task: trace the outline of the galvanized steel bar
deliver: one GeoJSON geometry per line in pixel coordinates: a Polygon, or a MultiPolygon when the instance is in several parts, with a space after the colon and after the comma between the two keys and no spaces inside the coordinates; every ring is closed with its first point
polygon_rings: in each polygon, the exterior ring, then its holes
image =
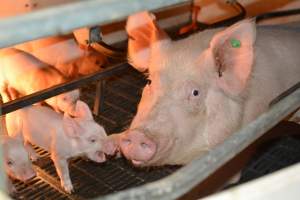
{"type": "Polygon", "coordinates": [[[53,7],[14,17],[6,18],[0,20],[0,48],[47,36],[70,33],[74,29],[82,27],[91,26],[98,24],[102,24],[122,19],[129,15],[142,10],[152,10],[173,5],[179,3],[191,1],[189,0],[115,0],[87,0],[60,6],[53,7]]]}
{"type": "Polygon", "coordinates": [[[203,157],[195,160],[168,177],[152,183],[147,184],[143,186],[135,188],[98,198],[99,199],[111,200],[140,199],[158,199],[156,200],[173,199],[178,198],[190,190],[204,180],[216,170],[240,152],[270,129],[296,109],[300,107],[300,89],[298,89],[274,105],[267,111],[261,115],[255,120],[242,129],[238,131],[227,139],[225,142],[218,146],[203,157]]]}

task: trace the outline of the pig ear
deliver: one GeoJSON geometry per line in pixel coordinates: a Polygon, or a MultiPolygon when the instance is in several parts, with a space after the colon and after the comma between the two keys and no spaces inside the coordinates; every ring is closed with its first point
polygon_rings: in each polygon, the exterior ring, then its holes
{"type": "Polygon", "coordinates": [[[63,128],[65,132],[67,135],[68,136],[74,138],[78,138],[80,133],[79,133],[80,131],[79,130],[80,128],[76,121],[72,118],[66,113],[65,112],[63,119],[63,128]]]}
{"type": "Polygon", "coordinates": [[[244,20],[230,27],[214,36],[210,44],[211,49],[214,63],[218,77],[217,83],[224,91],[232,95],[236,95],[240,93],[245,89],[246,85],[251,73],[254,60],[254,44],[256,37],[256,29],[255,24],[253,20],[244,20]]]}
{"type": "Polygon", "coordinates": [[[143,72],[147,70],[149,66],[148,65],[150,59],[151,53],[151,47],[155,46],[159,46],[159,43],[164,40],[171,40],[168,36],[163,30],[159,28],[155,20],[155,16],[150,13],[145,11],[129,16],[127,21],[126,28],[127,33],[129,37],[128,44],[128,59],[131,64],[138,70],[143,72]]]}
{"type": "Polygon", "coordinates": [[[75,114],[73,115],[77,118],[79,118],[87,120],[93,120],[93,117],[90,109],[86,103],[80,100],[77,100],[75,110],[75,114]]]}

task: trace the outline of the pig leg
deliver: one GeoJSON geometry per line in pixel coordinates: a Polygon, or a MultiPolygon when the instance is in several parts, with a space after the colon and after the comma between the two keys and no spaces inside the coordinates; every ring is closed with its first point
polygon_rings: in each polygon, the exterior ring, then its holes
{"type": "Polygon", "coordinates": [[[2,98],[2,102],[5,103],[11,101],[11,98],[9,94],[7,85],[1,85],[0,88],[0,93],[2,98]]]}
{"type": "Polygon", "coordinates": [[[17,90],[16,90],[12,87],[7,87],[7,91],[10,97],[10,100],[14,100],[18,98],[19,94],[17,90]]]}
{"type": "Polygon", "coordinates": [[[32,161],[36,161],[39,157],[33,148],[31,144],[27,141],[25,141],[24,144],[24,146],[26,150],[30,156],[30,158],[32,161]]]}
{"type": "Polygon", "coordinates": [[[58,156],[54,154],[51,154],[51,159],[53,160],[58,176],[60,177],[61,185],[65,190],[67,193],[71,193],[73,190],[73,186],[71,182],[70,176],[69,175],[69,171],[68,164],[66,159],[63,159],[58,156]]]}

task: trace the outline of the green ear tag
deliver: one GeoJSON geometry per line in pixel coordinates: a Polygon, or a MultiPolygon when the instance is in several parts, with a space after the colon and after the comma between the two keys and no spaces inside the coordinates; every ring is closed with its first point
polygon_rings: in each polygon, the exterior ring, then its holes
{"type": "Polygon", "coordinates": [[[241,43],[240,40],[235,39],[231,39],[230,42],[232,47],[235,48],[240,48],[241,47],[241,43]]]}

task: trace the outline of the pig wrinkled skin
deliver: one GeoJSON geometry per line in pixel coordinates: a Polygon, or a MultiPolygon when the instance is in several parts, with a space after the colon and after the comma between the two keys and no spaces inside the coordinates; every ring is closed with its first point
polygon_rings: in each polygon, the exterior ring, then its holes
{"type": "MultiPolygon", "coordinates": [[[[11,48],[9,49],[2,49],[0,53],[0,92],[4,102],[6,102],[12,99],[8,91],[12,91],[12,89],[16,91],[21,95],[28,95],[50,87],[58,84],[66,82],[67,80],[59,71],[52,67],[40,61],[33,56],[22,51],[15,49],[11,48]]],[[[74,90],[56,96],[45,100],[45,102],[55,109],[58,113],[59,111],[66,112],[73,112],[76,101],[79,99],[79,90],[74,90]]]]}
{"type": "MultiPolygon", "coordinates": [[[[76,114],[75,118],[71,118],[67,113],[63,114],[58,113],[47,107],[43,106],[30,106],[14,112],[7,115],[7,128],[9,136],[15,138],[22,137],[27,148],[31,148],[31,144],[37,145],[51,153],[51,158],[53,161],[61,181],[61,185],[67,192],[71,192],[73,188],[69,174],[68,163],[68,159],[80,156],[85,156],[96,162],[104,162],[106,158],[104,153],[110,154],[114,151],[108,148],[113,147],[106,144],[106,133],[102,126],[98,125],[94,120],[91,112],[88,106],[82,101],[78,100],[76,104],[76,114]]],[[[33,148],[30,153],[34,151],[33,148]]]]}
{"type": "Polygon", "coordinates": [[[280,26],[256,27],[254,20],[244,20],[224,29],[209,30],[201,32],[180,41],[171,41],[167,34],[157,26],[154,16],[146,12],[142,12],[128,17],[126,29],[129,36],[128,54],[130,63],[140,71],[148,70],[150,80],[143,90],[137,113],[128,129],[121,134],[114,135],[124,156],[137,166],[143,166],[173,164],[186,164],[195,158],[203,155],[222,142],[233,133],[253,120],[260,114],[268,109],[269,103],[279,94],[295,84],[300,80],[300,28],[285,28],[280,26]]]}
{"type": "Polygon", "coordinates": [[[21,44],[16,45],[15,48],[26,52],[33,55],[37,58],[43,62],[55,67],[65,76],[72,79],[82,75],[87,75],[99,71],[101,66],[105,64],[106,60],[105,56],[93,50],[81,49],[73,38],[71,38],[60,36],[54,37],[49,37],[31,41],[21,44]]]}

